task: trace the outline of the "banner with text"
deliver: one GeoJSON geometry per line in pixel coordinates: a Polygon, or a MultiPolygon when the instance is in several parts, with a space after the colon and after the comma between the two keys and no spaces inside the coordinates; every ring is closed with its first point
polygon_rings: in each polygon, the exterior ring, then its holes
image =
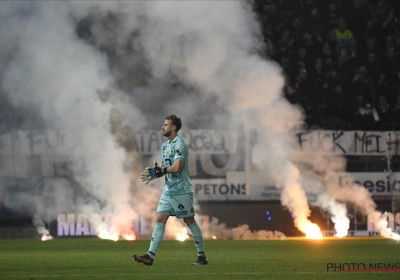
{"type": "MultiPolygon", "coordinates": [[[[178,133],[188,144],[189,153],[196,154],[233,154],[237,152],[237,133],[231,131],[211,130],[183,130],[178,133]]],[[[135,132],[135,136],[137,151],[142,154],[153,154],[159,152],[162,144],[166,139],[160,130],[151,130],[149,131],[143,131],[135,132]]]]}
{"type": "MultiPolygon", "coordinates": [[[[246,191],[245,172],[227,172],[226,179],[198,179],[192,180],[195,196],[199,201],[243,200],[247,200],[246,191]]],[[[393,195],[400,195],[400,173],[393,173],[390,178],[387,173],[376,173],[360,172],[358,173],[343,173],[338,175],[338,186],[350,186],[355,183],[364,186],[370,193],[374,200],[386,200],[391,199],[393,195]]],[[[281,189],[277,188],[270,176],[264,172],[251,172],[250,189],[249,199],[255,201],[276,200],[280,200],[281,193],[281,189]]],[[[315,194],[311,190],[306,193],[308,199],[311,203],[316,199],[315,194]]]]}
{"type": "Polygon", "coordinates": [[[329,131],[317,130],[315,131],[302,131],[295,134],[298,146],[303,152],[311,152],[326,153],[340,155],[386,155],[389,148],[392,155],[400,155],[400,131],[386,132],[362,131],[329,131]]]}

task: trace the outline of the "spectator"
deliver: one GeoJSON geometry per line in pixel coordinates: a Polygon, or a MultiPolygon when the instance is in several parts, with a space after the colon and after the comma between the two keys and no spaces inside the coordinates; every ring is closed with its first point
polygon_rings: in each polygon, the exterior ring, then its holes
{"type": "Polygon", "coordinates": [[[368,75],[366,67],[362,65],[359,69],[359,71],[354,75],[351,86],[352,91],[355,96],[362,96],[365,103],[370,103],[374,101],[375,100],[375,96],[374,87],[372,82],[368,75]]]}
{"type": "Polygon", "coordinates": [[[360,48],[358,47],[357,40],[356,38],[351,38],[349,42],[349,48],[348,46],[349,53],[351,57],[358,61],[358,60],[360,57],[360,48]]]}
{"type": "Polygon", "coordinates": [[[377,96],[384,96],[386,100],[392,100],[392,96],[391,93],[392,89],[389,81],[384,73],[380,73],[378,82],[377,83],[376,88],[376,92],[377,96]]]}
{"type": "Polygon", "coordinates": [[[321,38],[325,32],[325,26],[324,21],[322,17],[319,13],[318,7],[316,6],[312,6],[311,11],[310,10],[311,15],[309,19],[306,24],[306,29],[310,30],[310,33],[314,36],[320,40],[321,40],[321,38]]]}
{"type": "Polygon", "coordinates": [[[366,41],[369,38],[373,38],[371,39],[375,40],[375,46],[376,44],[376,40],[379,38],[381,38],[381,31],[380,31],[378,26],[376,25],[372,19],[368,19],[366,25],[364,32],[364,37],[366,41]]]}
{"type": "Polygon", "coordinates": [[[312,100],[313,93],[315,86],[313,83],[312,79],[310,78],[307,70],[303,68],[300,68],[298,72],[294,81],[295,86],[297,91],[301,95],[303,99],[302,101],[305,101],[305,99],[312,100]]]}
{"type": "Polygon", "coordinates": [[[328,30],[332,30],[336,27],[338,19],[342,17],[343,17],[343,13],[337,10],[337,6],[335,2],[330,2],[328,5],[328,10],[326,14],[327,22],[327,28],[328,30]]]}
{"type": "MultiPolygon", "coordinates": [[[[394,48],[395,50],[398,49],[399,45],[395,42],[394,37],[393,35],[387,35],[385,41],[385,48],[383,49],[387,50],[389,48],[394,48]]],[[[396,50],[397,56],[398,54],[396,50]]]]}
{"type": "Polygon", "coordinates": [[[291,59],[291,66],[290,68],[292,72],[290,76],[291,76],[292,79],[296,78],[296,76],[298,76],[300,70],[303,69],[307,70],[309,67],[308,59],[307,56],[307,52],[305,47],[301,47],[297,50],[297,54],[291,59]]]}
{"type": "Polygon", "coordinates": [[[337,50],[336,33],[332,30],[328,33],[328,38],[323,43],[322,51],[324,64],[327,68],[331,68],[336,66],[337,50]]]}
{"type": "Polygon", "coordinates": [[[395,48],[392,47],[387,49],[386,53],[383,58],[383,62],[384,72],[388,79],[396,79],[397,73],[397,71],[399,67],[399,63],[398,58],[395,52],[395,48]]]}
{"type": "Polygon", "coordinates": [[[275,59],[281,66],[285,73],[289,76],[290,74],[290,60],[293,55],[293,49],[294,39],[292,38],[288,29],[284,29],[282,32],[281,36],[276,45],[276,52],[275,59]]]}
{"type": "Polygon", "coordinates": [[[379,130],[390,130],[391,128],[393,118],[392,117],[393,115],[389,104],[385,96],[381,95],[382,96],[379,96],[377,104],[377,108],[376,108],[379,118],[378,126],[379,130]]]}
{"type": "Polygon", "coordinates": [[[339,80],[340,80],[346,83],[348,81],[349,77],[353,72],[354,65],[354,61],[351,56],[350,56],[347,48],[341,48],[339,52],[338,61],[337,66],[338,64],[339,80]]]}
{"type": "Polygon", "coordinates": [[[281,22],[280,18],[279,17],[278,7],[277,4],[272,1],[271,2],[264,6],[265,13],[270,23],[274,26],[281,22]]]}
{"type": "Polygon", "coordinates": [[[292,48],[295,41],[293,37],[291,37],[291,35],[288,29],[287,28],[282,31],[281,36],[278,40],[276,44],[277,54],[281,55],[290,56],[292,55],[292,48]]]}
{"type": "Polygon", "coordinates": [[[344,18],[340,18],[337,22],[337,26],[334,30],[334,31],[336,35],[337,44],[339,48],[343,47],[346,48],[350,39],[354,37],[353,36],[352,32],[348,29],[347,28],[347,22],[344,18]]]}
{"type": "Polygon", "coordinates": [[[342,130],[346,129],[346,120],[348,117],[348,99],[343,92],[343,87],[340,85],[335,85],[334,89],[328,101],[328,105],[327,116],[324,121],[325,121],[326,129],[342,130]]]}
{"type": "Polygon", "coordinates": [[[316,5],[315,5],[313,0],[305,0],[304,3],[304,14],[303,14],[306,19],[310,19],[312,17],[312,13],[314,9],[315,7],[316,9],[316,5]]]}
{"type": "Polygon", "coordinates": [[[285,96],[288,101],[293,105],[303,106],[302,105],[302,96],[297,92],[296,88],[292,85],[288,85],[285,89],[285,96]]]}
{"type": "Polygon", "coordinates": [[[355,65],[358,65],[360,62],[360,53],[359,46],[358,46],[356,38],[351,38],[353,39],[350,39],[348,48],[349,54],[353,59],[355,65]]]}
{"type": "Polygon", "coordinates": [[[325,84],[325,87],[329,88],[331,91],[333,88],[336,84],[340,84],[339,79],[336,68],[331,68],[325,77],[323,87],[325,84]]]}
{"type": "Polygon", "coordinates": [[[367,58],[369,52],[370,53],[379,53],[379,49],[377,47],[376,40],[374,38],[370,37],[366,39],[365,47],[363,53],[362,51],[361,57],[367,58]]]}
{"type": "Polygon", "coordinates": [[[388,1],[384,0],[378,0],[373,2],[372,2],[370,6],[370,11],[372,18],[382,29],[385,35],[389,32],[391,32],[391,30],[389,30],[390,24],[394,18],[394,12],[392,7],[388,1]]]}
{"type": "Polygon", "coordinates": [[[292,27],[291,31],[290,31],[292,35],[297,42],[300,42],[302,38],[303,34],[303,28],[304,26],[303,21],[300,17],[296,17],[294,18],[293,18],[291,26],[292,27]]]}
{"type": "Polygon", "coordinates": [[[324,43],[324,47],[329,47],[332,52],[336,55],[338,52],[338,46],[336,34],[334,30],[330,30],[328,34],[328,38],[327,39],[324,43]]]}
{"type": "Polygon", "coordinates": [[[367,8],[364,4],[363,6],[363,1],[359,0],[352,0],[352,6],[350,7],[346,16],[350,30],[354,31],[353,32],[353,35],[360,43],[363,38],[363,34],[366,23],[368,19],[368,12],[367,8]]]}
{"type": "Polygon", "coordinates": [[[320,55],[321,49],[321,42],[314,37],[311,32],[306,31],[303,35],[302,45],[307,51],[309,63],[313,64],[315,61],[316,57],[320,55]]]}
{"type": "Polygon", "coordinates": [[[377,112],[375,108],[372,107],[371,103],[367,102],[364,106],[359,107],[358,111],[356,112],[356,116],[355,129],[358,130],[376,130],[378,126],[377,123],[379,121],[379,117],[377,112]]]}
{"type": "Polygon", "coordinates": [[[392,26],[393,26],[393,33],[394,39],[396,43],[397,46],[400,46],[400,21],[398,17],[396,16],[394,19],[392,26]]]}
{"type": "Polygon", "coordinates": [[[380,77],[380,75],[382,72],[382,68],[380,63],[377,58],[376,54],[373,52],[369,52],[368,54],[368,58],[365,64],[369,78],[370,77],[376,86],[380,77]]]}

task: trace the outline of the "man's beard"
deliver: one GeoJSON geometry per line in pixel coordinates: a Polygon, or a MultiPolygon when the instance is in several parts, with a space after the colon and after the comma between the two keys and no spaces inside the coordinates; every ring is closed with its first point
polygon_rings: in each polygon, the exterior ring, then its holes
{"type": "Polygon", "coordinates": [[[163,134],[165,137],[169,137],[171,134],[171,132],[164,132],[163,134]]]}

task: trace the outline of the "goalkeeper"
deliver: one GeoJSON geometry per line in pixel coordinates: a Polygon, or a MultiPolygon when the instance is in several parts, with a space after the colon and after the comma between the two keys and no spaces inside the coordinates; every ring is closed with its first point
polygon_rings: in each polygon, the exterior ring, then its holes
{"type": "Polygon", "coordinates": [[[161,196],[157,209],[157,214],[155,226],[149,248],[148,253],[142,256],[134,255],[132,257],[135,261],[147,265],[152,265],[158,248],[164,236],[165,226],[167,221],[170,216],[175,216],[178,218],[182,218],[191,231],[198,253],[198,259],[192,264],[199,265],[204,265],[208,263],[204,250],[204,244],[201,231],[194,218],[193,197],[193,189],[189,175],[188,160],[188,148],[184,139],[177,135],[182,125],[181,119],[174,115],[168,115],[165,119],[162,129],[164,136],[168,138],[168,141],[164,142],[161,148],[162,156],[160,167],[155,161],[155,166],[151,168],[147,167],[141,175],[141,180],[147,184],[154,179],[165,176],[165,181],[164,190],[161,196]]]}

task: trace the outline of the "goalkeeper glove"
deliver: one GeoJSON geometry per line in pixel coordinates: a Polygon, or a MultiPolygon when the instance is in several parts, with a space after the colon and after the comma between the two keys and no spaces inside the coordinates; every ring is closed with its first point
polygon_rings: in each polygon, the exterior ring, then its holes
{"type": "Polygon", "coordinates": [[[144,171],[144,172],[140,174],[140,177],[142,181],[143,182],[147,185],[149,182],[157,178],[164,176],[167,172],[166,173],[166,168],[162,168],[158,166],[157,162],[155,162],[155,167],[153,168],[147,167],[144,171]]]}
{"type": "Polygon", "coordinates": [[[149,173],[149,167],[148,167],[143,171],[144,172],[140,174],[141,181],[145,183],[146,185],[151,181],[155,179],[156,178],[152,178],[149,173]]]}
{"type": "Polygon", "coordinates": [[[167,168],[164,167],[162,168],[158,166],[157,162],[155,162],[155,167],[153,168],[149,168],[149,173],[152,178],[158,178],[164,176],[167,172],[167,168]]]}

